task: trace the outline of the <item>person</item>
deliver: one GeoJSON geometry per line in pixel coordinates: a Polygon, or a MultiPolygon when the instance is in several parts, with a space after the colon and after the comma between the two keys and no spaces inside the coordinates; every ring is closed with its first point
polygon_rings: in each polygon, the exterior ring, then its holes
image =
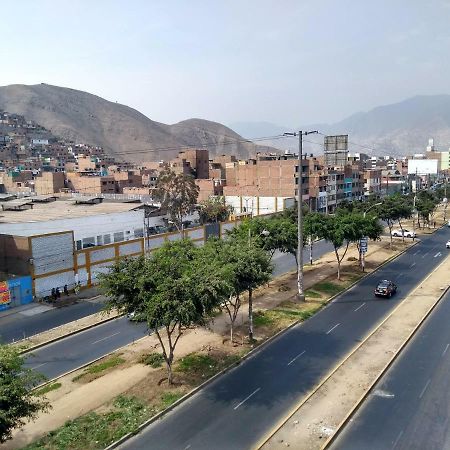
{"type": "Polygon", "coordinates": [[[64,290],[64,294],[67,296],[69,296],[69,293],[67,284],[65,284],[63,290],[64,290]]]}
{"type": "Polygon", "coordinates": [[[56,297],[59,298],[60,298],[61,294],[59,287],[57,287],[56,290],[56,297]]]}
{"type": "Polygon", "coordinates": [[[52,288],[51,293],[52,300],[55,301],[57,297],[55,288],[52,288]]]}

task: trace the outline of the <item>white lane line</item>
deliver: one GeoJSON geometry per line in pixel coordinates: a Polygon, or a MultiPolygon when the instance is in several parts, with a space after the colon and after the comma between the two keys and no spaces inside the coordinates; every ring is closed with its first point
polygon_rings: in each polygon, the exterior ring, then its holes
{"type": "Polygon", "coordinates": [[[331,329],[326,332],[327,335],[333,331],[334,329],[340,325],[340,323],[337,324],[331,328],[331,329]]]}
{"type": "Polygon", "coordinates": [[[306,352],[307,351],[303,351],[296,356],[287,364],[288,366],[292,364],[292,363],[306,352]]]}
{"type": "Polygon", "coordinates": [[[414,262],[413,262],[410,267],[410,268],[414,267],[416,263],[414,262]]]}
{"type": "Polygon", "coordinates": [[[431,381],[431,379],[429,379],[426,384],[421,393],[419,396],[419,398],[423,398],[421,397],[423,396],[431,381]]]}
{"type": "Polygon", "coordinates": [[[397,275],[396,279],[399,279],[403,274],[404,273],[399,273],[401,274],[397,275]]]}
{"type": "Polygon", "coordinates": [[[434,257],[435,258],[439,256],[441,256],[441,252],[439,252],[435,254],[434,257]]]}
{"type": "Polygon", "coordinates": [[[418,254],[419,252],[420,254],[420,250],[416,251],[413,255],[414,256],[418,254]]]}
{"type": "Polygon", "coordinates": [[[427,252],[421,257],[424,258],[428,255],[428,252],[427,252]]]}
{"type": "Polygon", "coordinates": [[[191,448],[191,444],[190,444],[186,446],[184,450],[189,450],[191,448]]]}
{"type": "Polygon", "coordinates": [[[237,405],[234,408],[234,410],[236,410],[243,404],[259,391],[261,388],[259,387],[247,397],[237,405]]]}
{"type": "Polygon", "coordinates": [[[365,301],[364,303],[363,303],[358,307],[355,309],[354,308],[354,312],[355,312],[362,308],[366,303],[365,301]]]}
{"type": "Polygon", "coordinates": [[[114,336],[120,334],[120,332],[117,332],[113,334],[98,340],[91,343],[91,345],[101,342],[114,336]]]}
{"type": "Polygon", "coordinates": [[[397,437],[397,438],[394,443],[392,449],[394,449],[398,443],[403,433],[403,430],[402,430],[397,437]]]}
{"type": "Polygon", "coordinates": [[[48,363],[43,363],[38,365],[30,368],[32,369],[33,370],[34,370],[45,365],[46,364],[48,363]]]}
{"type": "Polygon", "coordinates": [[[442,356],[444,356],[448,349],[450,345],[450,344],[447,344],[442,354],[442,356]]]}

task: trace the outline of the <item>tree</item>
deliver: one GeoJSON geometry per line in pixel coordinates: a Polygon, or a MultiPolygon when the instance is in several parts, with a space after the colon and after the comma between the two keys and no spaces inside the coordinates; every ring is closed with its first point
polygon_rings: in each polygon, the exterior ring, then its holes
{"type": "Polygon", "coordinates": [[[377,212],[380,218],[386,222],[389,228],[390,232],[390,244],[392,247],[392,231],[395,221],[399,221],[400,228],[402,227],[401,220],[410,217],[412,213],[412,208],[407,202],[406,198],[405,198],[399,194],[394,194],[396,195],[391,195],[383,199],[382,204],[378,206],[377,212]]]}
{"type": "Polygon", "coordinates": [[[25,425],[26,421],[35,419],[40,411],[46,411],[50,405],[41,397],[35,395],[31,389],[40,383],[45,378],[30,369],[25,369],[23,357],[20,356],[20,349],[7,345],[0,345],[0,444],[11,438],[12,430],[25,425]]]}
{"type": "Polygon", "coordinates": [[[202,224],[209,223],[215,223],[224,221],[228,219],[233,210],[231,206],[225,204],[224,197],[212,197],[200,203],[199,216],[200,214],[200,220],[202,224]]]}
{"type": "MultiPolygon", "coordinates": [[[[439,201],[433,194],[427,191],[423,190],[417,194],[416,203],[416,208],[418,212],[418,216],[422,218],[424,222],[429,226],[430,224],[430,220],[433,216],[439,201]]],[[[420,221],[419,226],[420,228],[420,221]]]]}
{"type": "Polygon", "coordinates": [[[314,212],[306,215],[304,219],[304,232],[303,236],[306,238],[307,235],[310,245],[310,262],[312,265],[312,254],[313,244],[314,240],[320,238],[322,235],[325,222],[324,221],[324,215],[316,212],[314,212]]]}
{"type": "Polygon", "coordinates": [[[155,200],[160,202],[163,209],[166,209],[171,219],[179,231],[182,229],[183,217],[191,211],[197,200],[199,189],[193,177],[182,174],[177,174],[170,169],[166,169],[160,173],[158,178],[156,188],[153,196],[155,200]]]}
{"type": "Polygon", "coordinates": [[[101,285],[107,287],[108,299],[106,305],[107,309],[116,308],[121,312],[127,312],[132,308],[137,307],[147,322],[149,332],[155,333],[160,343],[167,368],[169,385],[173,383],[172,365],[177,344],[184,331],[188,328],[197,325],[204,325],[220,302],[223,296],[229,292],[229,287],[225,279],[211,267],[204,267],[198,260],[198,250],[191,241],[187,240],[172,242],[167,242],[146,260],[143,269],[140,265],[128,266],[130,275],[135,269],[136,287],[135,294],[137,298],[131,298],[128,288],[122,286],[117,280],[120,276],[117,268],[113,268],[110,272],[101,276],[101,285]]]}

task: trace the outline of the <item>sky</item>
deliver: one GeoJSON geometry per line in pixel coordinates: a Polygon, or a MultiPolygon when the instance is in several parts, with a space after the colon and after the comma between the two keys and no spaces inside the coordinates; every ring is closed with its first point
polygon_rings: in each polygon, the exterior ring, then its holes
{"type": "Polygon", "coordinates": [[[194,117],[230,124],[236,122],[269,122],[290,127],[306,124],[336,122],[354,113],[422,94],[450,94],[450,0],[272,0],[178,0],[17,0],[3,3],[1,9],[2,44],[0,48],[0,85],[45,83],[82,90],[136,108],[153,120],[169,124],[194,117]]]}

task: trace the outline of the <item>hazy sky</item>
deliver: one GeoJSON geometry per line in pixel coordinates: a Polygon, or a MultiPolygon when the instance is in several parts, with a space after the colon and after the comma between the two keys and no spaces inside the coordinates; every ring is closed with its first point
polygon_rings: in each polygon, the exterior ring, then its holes
{"type": "Polygon", "coordinates": [[[154,120],[171,124],[194,116],[227,124],[238,121],[267,121],[286,126],[339,120],[355,112],[420,94],[450,93],[450,0],[291,0],[208,0],[161,1],[145,0],[16,0],[2,3],[1,10],[0,85],[19,83],[34,84],[43,82],[83,90],[136,108],[154,120]]]}

